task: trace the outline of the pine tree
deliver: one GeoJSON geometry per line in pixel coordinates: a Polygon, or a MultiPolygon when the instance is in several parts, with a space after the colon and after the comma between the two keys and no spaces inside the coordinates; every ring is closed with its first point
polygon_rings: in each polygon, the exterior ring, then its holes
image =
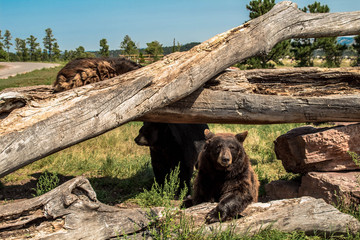
{"type": "Polygon", "coordinates": [[[3,39],[3,37],[1,33],[1,29],[0,31],[0,61],[4,61],[8,59],[8,57],[6,51],[2,48],[4,48],[4,45],[2,41],[3,39]]]}
{"type": "Polygon", "coordinates": [[[57,42],[54,42],[52,50],[53,54],[53,59],[56,61],[60,59],[61,52],[59,48],[59,46],[57,42]]]}
{"type": "Polygon", "coordinates": [[[18,38],[16,38],[15,41],[16,45],[15,49],[17,53],[17,55],[20,61],[27,61],[29,57],[28,48],[26,46],[26,41],[22,39],[18,38]]]}
{"type": "Polygon", "coordinates": [[[43,39],[44,48],[47,50],[48,56],[48,58],[51,62],[52,60],[52,55],[53,45],[56,40],[53,35],[52,33],[52,29],[50,28],[45,29],[46,35],[43,39]]]}
{"type": "Polygon", "coordinates": [[[291,44],[292,46],[292,50],[291,50],[294,54],[295,59],[297,62],[297,67],[309,67],[313,66],[313,61],[312,54],[314,50],[313,41],[312,39],[296,39],[298,40],[293,40],[291,44]]]}
{"type": "Polygon", "coordinates": [[[4,45],[7,50],[8,59],[6,60],[9,60],[9,52],[10,46],[14,45],[11,42],[12,37],[10,31],[8,30],[6,30],[4,35],[4,39],[3,41],[4,45]]]}
{"type": "Polygon", "coordinates": [[[39,47],[39,43],[36,42],[37,38],[32,35],[30,35],[30,37],[26,39],[26,43],[29,45],[29,49],[30,61],[36,60],[35,59],[35,55],[34,57],[37,48],[39,47]]]}
{"type": "Polygon", "coordinates": [[[121,43],[120,48],[123,55],[133,55],[138,54],[138,50],[134,41],[127,35],[126,35],[121,43]]]}
{"type": "Polygon", "coordinates": [[[108,57],[109,55],[109,45],[107,45],[107,40],[105,39],[101,39],[100,42],[100,47],[101,47],[100,51],[100,55],[104,57],[108,57]]]}
{"type": "MultiPolygon", "coordinates": [[[[340,66],[342,56],[342,52],[346,49],[346,46],[337,43],[336,37],[326,37],[328,38],[308,39],[297,39],[292,41],[292,45],[295,58],[298,62],[297,66],[302,67],[309,66],[313,66],[313,61],[312,59],[314,50],[321,48],[324,52],[326,61],[325,66],[328,67],[336,67],[340,66]]],[[[319,2],[315,1],[314,3],[309,5],[300,10],[305,12],[316,13],[326,13],[330,12],[330,8],[326,5],[323,5],[319,2]]]]}
{"type": "Polygon", "coordinates": [[[249,2],[249,5],[246,5],[246,8],[250,11],[249,15],[250,19],[254,19],[266,13],[272,9],[275,5],[275,0],[253,0],[249,2]]]}
{"type": "Polygon", "coordinates": [[[175,39],[175,37],[173,40],[172,53],[175,52],[180,52],[181,48],[181,46],[179,42],[178,41],[176,46],[175,39]]]}
{"type": "Polygon", "coordinates": [[[147,44],[147,48],[145,50],[146,53],[152,55],[155,62],[156,61],[159,59],[159,55],[162,55],[163,53],[163,51],[162,44],[161,44],[157,41],[153,41],[150,43],[145,43],[147,44]]]}
{"type": "Polygon", "coordinates": [[[76,58],[82,58],[86,57],[85,50],[86,49],[82,46],[79,46],[79,47],[75,49],[75,54],[76,58]]]}
{"type": "MultiPolygon", "coordinates": [[[[272,61],[276,63],[281,65],[282,63],[280,60],[284,57],[289,54],[290,48],[290,40],[286,40],[276,44],[268,54],[264,54],[258,57],[253,57],[245,61],[245,68],[253,69],[254,68],[271,68],[275,66],[269,62],[272,61]]],[[[266,13],[272,9],[275,4],[275,0],[253,0],[245,7],[250,11],[249,15],[250,19],[256,18],[266,13]]],[[[242,68],[244,66],[239,66],[242,68]]]]}
{"type": "Polygon", "coordinates": [[[3,38],[2,34],[0,29],[0,50],[3,50],[4,44],[3,45],[3,40],[4,36],[3,38]]]}
{"type": "Polygon", "coordinates": [[[360,35],[357,35],[354,39],[355,43],[354,41],[353,47],[357,54],[357,58],[355,62],[354,61],[353,65],[356,66],[360,65],[360,35]]]}

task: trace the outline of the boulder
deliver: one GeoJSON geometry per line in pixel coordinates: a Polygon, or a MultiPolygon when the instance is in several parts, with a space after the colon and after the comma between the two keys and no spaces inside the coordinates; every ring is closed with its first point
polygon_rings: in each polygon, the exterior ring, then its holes
{"type": "Polygon", "coordinates": [[[328,128],[316,128],[308,126],[296,128],[283,135],[282,135],[275,140],[275,152],[278,159],[282,160],[283,166],[288,172],[303,173],[314,171],[334,171],[357,170],[360,168],[353,160],[349,153],[349,151],[359,154],[360,150],[360,124],[352,124],[345,126],[339,126],[328,128]]]}
{"type": "Polygon", "coordinates": [[[265,185],[266,196],[271,200],[287,199],[300,197],[299,196],[298,191],[299,193],[300,182],[296,181],[276,180],[278,181],[273,181],[265,185]]]}
{"type": "MultiPolygon", "coordinates": [[[[264,229],[274,229],[285,232],[300,231],[304,231],[307,235],[322,234],[326,234],[326,236],[333,236],[339,234],[347,235],[349,233],[354,234],[360,230],[360,224],[358,220],[348,214],[342,213],[333,206],[327,203],[322,199],[317,199],[310,197],[299,198],[273,201],[266,203],[254,203],[248,206],[242,214],[243,216],[236,220],[222,223],[214,223],[203,227],[204,234],[213,232],[230,230],[238,234],[249,235],[253,235],[264,229]]],[[[185,215],[190,217],[199,224],[204,222],[204,218],[207,212],[217,205],[213,203],[205,203],[193,207],[185,211],[185,215]]]]}
{"type": "Polygon", "coordinates": [[[299,196],[311,196],[317,198],[322,198],[328,203],[345,206],[351,206],[357,209],[360,202],[360,171],[354,171],[352,172],[311,172],[302,177],[302,181],[299,190],[299,196]]]}

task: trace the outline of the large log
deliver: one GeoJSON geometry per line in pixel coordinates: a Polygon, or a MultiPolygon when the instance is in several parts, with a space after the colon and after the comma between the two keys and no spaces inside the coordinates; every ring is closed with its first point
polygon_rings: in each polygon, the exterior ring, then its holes
{"type": "MultiPolygon", "coordinates": [[[[175,224],[181,221],[188,223],[176,225],[189,229],[179,229],[178,232],[185,231],[194,231],[195,237],[197,228],[202,229],[196,234],[206,235],[210,234],[214,235],[223,231],[243,235],[253,235],[264,229],[274,229],[287,232],[302,231],[309,235],[318,234],[332,235],[341,234],[356,234],[360,229],[360,223],[352,216],[342,213],[331,205],[327,204],[321,199],[316,199],[308,197],[264,203],[254,203],[250,205],[240,215],[245,216],[230,222],[204,225],[205,215],[217,205],[216,203],[204,203],[182,211],[177,208],[167,209],[160,207],[148,209],[144,208],[124,209],[106,205],[98,201],[95,193],[88,180],[83,177],[76,177],[42,196],[0,206],[0,239],[110,239],[114,238],[121,239],[151,239],[156,238],[151,230],[162,224],[153,224],[163,221],[165,217],[173,219],[165,224],[175,224]]],[[[158,229],[159,234],[163,233],[158,229]]]]}
{"type": "Polygon", "coordinates": [[[332,121],[339,122],[360,122],[360,84],[360,68],[325,69],[317,68],[292,68],[290,69],[256,70],[244,71],[235,70],[227,71],[212,79],[199,89],[187,97],[160,109],[156,109],[141,117],[140,120],[151,121],[187,123],[228,123],[251,124],[295,123],[332,121]]]}
{"type": "MultiPolygon", "coordinates": [[[[360,67],[327,69],[313,68],[259,69],[242,71],[238,69],[228,69],[210,80],[192,94],[172,104],[152,111],[135,120],[158,122],[185,123],[223,123],[256,124],[319,122],[329,121],[342,122],[360,122],[360,103],[359,99],[360,87],[360,67]]],[[[38,101],[53,98],[53,88],[49,86],[34,86],[30,87],[7,89],[0,93],[0,98],[3,102],[0,106],[0,114],[6,115],[14,109],[36,104],[38,101]]]]}
{"type": "Polygon", "coordinates": [[[190,94],[196,90],[211,78],[230,66],[249,57],[268,52],[277,43],[286,39],[308,37],[321,37],[347,35],[353,35],[360,32],[360,25],[359,12],[343,13],[307,14],[299,10],[296,4],[289,2],[281,2],[266,14],[245,24],[218,35],[193,48],[189,52],[169,54],[162,60],[138,70],[98,83],[93,84],[56,94],[50,100],[40,101],[33,105],[14,110],[4,119],[0,123],[0,177],[5,175],[21,167],[67,147],[96,136],[137,118],[154,109],[168,105],[190,94]]]}

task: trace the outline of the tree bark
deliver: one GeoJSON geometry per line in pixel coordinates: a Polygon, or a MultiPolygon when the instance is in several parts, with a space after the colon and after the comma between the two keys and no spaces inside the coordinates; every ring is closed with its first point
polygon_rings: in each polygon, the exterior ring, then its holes
{"type": "MultiPolygon", "coordinates": [[[[259,124],[317,122],[331,121],[340,122],[360,122],[359,108],[360,78],[360,67],[352,68],[334,68],[330,69],[318,68],[259,69],[242,71],[237,69],[229,69],[212,78],[196,91],[188,96],[162,108],[156,109],[136,119],[142,121],[181,123],[220,123],[259,124]]],[[[35,104],[39,101],[53,98],[53,88],[49,86],[34,86],[28,87],[7,89],[0,93],[0,99],[3,103],[0,107],[0,114],[5,118],[12,110],[35,104]]]]}
{"type": "Polygon", "coordinates": [[[0,206],[0,238],[5,239],[11,236],[19,239],[24,237],[26,233],[35,239],[107,239],[114,237],[134,234],[147,228],[150,224],[156,220],[163,208],[143,209],[122,209],[103,204],[97,200],[96,195],[89,182],[85,177],[78,177],[69,181],[49,192],[41,196],[35,198],[0,206]]]}
{"type": "Polygon", "coordinates": [[[138,119],[145,121],[152,121],[182,123],[227,123],[250,124],[296,123],[329,121],[342,122],[360,122],[360,107],[359,103],[360,97],[360,68],[323,69],[319,68],[293,68],[291,69],[275,69],[242,71],[236,70],[227,71],[212,79],[191,95],[165,107],[151,111],[138,119]]]}
{"type": "Polygon", "coordinates": [[[5,175],[21,167],[60,150],[101,134],[137,118],[154,109],[166,106],[192,93],[200,87],[211,78],[230,66],[249,57],[268,52],[275,44],[285,39],[305,37],[320,37],[358,34],[360,30],[360,12],[342,13],[307,14],[299,10],[296,5],[290,2],[281,2],[266,14],[245,24],[218,35],[186,52],[170,54],[160,61],[132,72],[104,81],[56,94],[50,99],[36,102],[36,104],[13,110],[7,117],[0,122],[0,177],[5,175]]]}

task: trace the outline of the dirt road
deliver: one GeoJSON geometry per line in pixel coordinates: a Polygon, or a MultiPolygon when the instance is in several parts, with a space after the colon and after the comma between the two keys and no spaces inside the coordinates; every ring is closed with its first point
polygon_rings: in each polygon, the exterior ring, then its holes
{"type": "Polygon", "coordinates": [[[47,63],[27,62],[0,62],[1,67],[2,66],[6,66],[4,68],[0,68],[0,79],[5,79],[11,76],[14,76],[18,74],[30,72],[37,69],[48,68],[49,68],[61,65],[60,64],[52,63],[47,63]]]}

